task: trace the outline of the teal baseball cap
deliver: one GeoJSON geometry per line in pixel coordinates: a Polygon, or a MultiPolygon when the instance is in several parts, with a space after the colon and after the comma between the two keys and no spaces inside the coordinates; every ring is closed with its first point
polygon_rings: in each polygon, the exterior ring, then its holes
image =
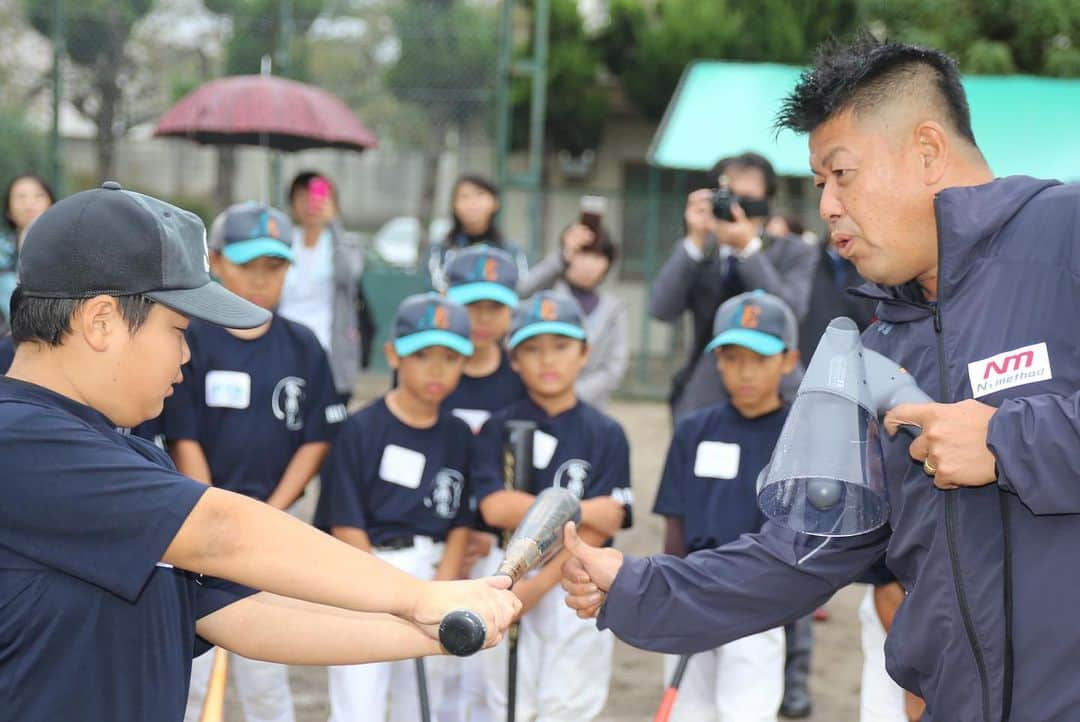
{"type": "Polygon", "coordinates": [[[468,313],[464,307],[433,292],[411,295],[402,301],[393,320],[393,342],[396,353],[403,358],[428,347],[443,346],[466,356],[471,356],[475,350],[470,338],[471,328],[468,313]]]}
{"type": "Polygon", "coordinates": [[[513,319],[508,345],[511,350],[527,339],[544,334],[554,334],[584,341],[587,337],[584,321],[584,314],[579,304],[570,296],[550,291],[545,291],[537,294],[520,305],[513,319]]]}
{"type": "Polygon", "coordinates": [[[486,245],[476,245],[454,252],[447,265],[447,278],[448,282],[447,297],[456,302],[465,305],[484,300],[490,300],[512,308],[517,308],[519,299],[515,289],[518,281],[518,269],[513,257],[506,251],[486,245]]]}
{"type": "Polygon", "coordinates": [[[794,313],[782,299],[759,289],[732,297],[717,310],[714,319],[714,337],[704,350],[709,352],[726,345],[742,346],[762,355],[771,356],[798,347],[798,325],[794,313]]]}
{"type": "Polygon", "coordinates": [[[213,221],[208,240],[209,248],[223,254],[230,262],[241,265],[263,256],[284,258],[292,263],[294,255],[291,245],[293,232],[291,222],[287,215],[268,205],[252,201],[231,205],[213,221]]]}

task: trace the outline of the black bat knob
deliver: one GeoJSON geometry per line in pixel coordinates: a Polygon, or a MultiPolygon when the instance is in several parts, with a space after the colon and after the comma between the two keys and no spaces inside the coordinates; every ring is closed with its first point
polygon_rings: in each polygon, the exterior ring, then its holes
{"type": "Polygon", "coordinates": [[[469,610],[462,609],[450,612],[443,619],[439,627],[439,640],[443,648],[452,655],[463,657],[470,656],[482,648],[487,635],[486,625],[481,618],[469,610]]]}

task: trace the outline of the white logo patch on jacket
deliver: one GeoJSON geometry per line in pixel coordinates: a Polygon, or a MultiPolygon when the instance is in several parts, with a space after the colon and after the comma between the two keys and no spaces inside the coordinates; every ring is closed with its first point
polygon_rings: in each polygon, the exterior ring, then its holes
{"type": "Polygon", "coordinates": [[[996,392],[1018,386],[1049,380],[1053,377],[1046,342],[1041,342],[1032,345],[1001,353],[989,358],[969,363],[968,371],[974,399],[996,392]]]}

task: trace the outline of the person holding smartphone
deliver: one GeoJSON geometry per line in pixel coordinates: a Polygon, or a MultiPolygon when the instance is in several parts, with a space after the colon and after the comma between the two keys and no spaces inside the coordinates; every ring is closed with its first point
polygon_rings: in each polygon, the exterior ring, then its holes
{"type": "Polygon", "coordinates": [[[306,171],[298,174],[290,184],[289,199],[295,227],[292,245],[294,260],[286,276],[278,312],[282,317],[309,326],[329,355],[336,389],[342,403],[347,403],[360,368],[361,331],[356,309],[362,292],[359,281],[363,268],[362,249],[347,244],[340,218],[336,189],[329,179],[314,172],[306,171]]]}
{"type": "Polygon", "coordinates": [[[627,371],[629,360],[629,319],[625,303],[616,295],[598,290],[617,260],[617,247],[612,235],[602,222],[607,199],[597,196],[585,196],[582,200],[581,213],[577,221],[563,231],[558,248],[539,263],[518,283],[518,293],[523,299],[543,290],[551,289],[574,298],[584,311],[589,343],[589,359],[575,385],[575,391],[579,398],[600,409],[607,407],[613,393],[620,385],[627,371]]]}

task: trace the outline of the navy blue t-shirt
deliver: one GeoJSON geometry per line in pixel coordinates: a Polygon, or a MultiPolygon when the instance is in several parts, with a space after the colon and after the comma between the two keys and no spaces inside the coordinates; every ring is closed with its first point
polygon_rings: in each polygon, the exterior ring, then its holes
{"type": "Polygon", "coordinates": [[[269,498],[296,451],[305,443],[330,441],[335,427],[345,420],[346,412],[336,394],[328,359],[316,337],[307,327],[275,315],[268,332],[254,340],[239,339],[221,327],[193,320],[186,334],[192,359],[183,368],[184,383],[176,385],[174,395],[166,399],[162,421],[167,441],[194,440],[200,444],[209,464],[214,485],[264,501],[269,498]]]}
{"type": "Polygon", "coordinates": [[[508,354],[502,350],[500,366],[493,373],[482,377],[472,377],[462,374],[458,387],[443,401],[442,408],[449,410],[468,424],[474,433],[478,433],[492,413],[526,397],[526,390],[518,374],[512,369],[508,354]]]}
{"type": "Polygon", "coordinates": [[[554,417],[550,416],[527,397],[493,414],[474,441],[470,478],[478,503],[491,494],[504,489],[503,468],[503,442],[505,425],[508,420],[531,420],[537,424],[533,446],[534,488],[526,490],[534,495],[551,486],[566,487],[581,499],[612,495],[626,506],[627,511],[624,528],[632,525],[632,501],[628,441],[622,428],[615,420],[579,400],[574,407],[554,417]]]}
{"type": "Polygon", "coordinates": [[[717,547],[734,540],[743,534],[758,532],[766,519],[757,505],[756,484],[759,473],[768,463],[789,411],[786,406],[763,416],[752,419],[745,418],[727,401],[689,415],[677,424],[669,449],[653,511],[661,515],[683,518],[683,540],[688,552],[717,547]]]}
{"type": "Polygon", "coordinates": [[[336,526],[354,527],[365,531],[375,547],[419,534],[442,542],[455,527],[469,526],[472,520],[468,502],[467,480],[470,430],[464,422],[448,413],[441,414],[435,425],[423,430],[406,425],[390,411],[384,399],[380,398],[349,417],[337,435],[321,474],[322,488],[315,519],[315,526],[327,531],[336,526]]]}
{"type": "Polygon", "coordinates": [[[11,335],[0,337],[0,375],[5,374],[9,368],[14,358],[15,349],[11,335]]]}
{"type": "Polygon", "coordinates": [[[25,722],[147,720],[178,722],[184,717],[192,657],[210,648],[196,637],[195,621],[254,592],[246,587],[202,577],[160,563],[161,557],[207,487],[178,474],[165,452],[142,439],[122,434],[99,412],[36,385],[0,377],[0,481],[4,500],[0,507],[0,718],[25,722]]]}

